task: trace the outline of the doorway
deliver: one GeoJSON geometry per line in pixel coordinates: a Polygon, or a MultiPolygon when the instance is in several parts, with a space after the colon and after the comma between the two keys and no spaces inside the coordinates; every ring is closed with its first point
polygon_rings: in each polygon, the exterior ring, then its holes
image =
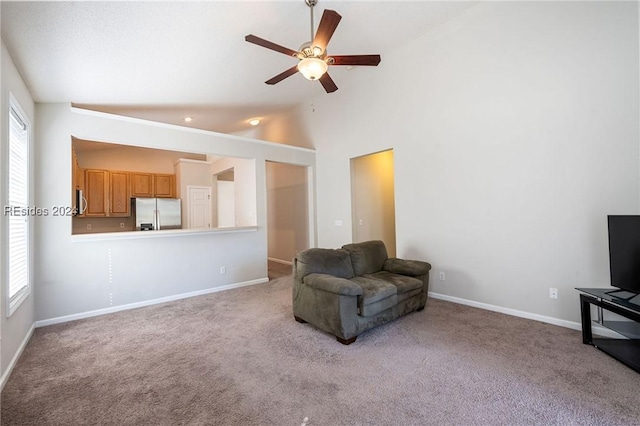
{"type": "Polygon", "coordinates": [[[216,223],[218,228],[231,227],[236,227],[235,210],[236,201],[235,196],[235,176],[234,169],[233,168],[214,175],[216,186],[216,223]]]}
{"type": "Polygon", "coordinates": [[[267,211],[267,225],[268,257],[269,263],[273,262],[284,265],[291,265],[292,260],[296,253],[310,247],[310,227],[309,168],[305,166],[299,166],[291,164],[266,161],[267,211]]]}
{"type": "Polygon", "coordinates": [[[351,159],[351,181],[353,242],[361,242],[371,240],[382,240],[385,244],[390,258],[396,256],[395,209],[394,176],[394,170],[393,149],[375,153],[351,159]]]}

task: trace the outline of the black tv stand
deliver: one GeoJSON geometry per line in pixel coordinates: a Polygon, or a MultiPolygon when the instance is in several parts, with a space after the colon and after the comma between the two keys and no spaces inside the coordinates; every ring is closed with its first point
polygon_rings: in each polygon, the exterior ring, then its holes
{"type": "Polygon", "coordinates": [[[606,294],[613,296],[613,297],[627,301],[630,301],[640,294],[629,291],[627,290],[617,289],[615,290],[607,291],[606,294]],[[630,294],[630,296],[626,297],[624,296],[616,295],[616,293],[630,294]]]}
{"type": "Polygon", "coordinates": [[[611,294],[618,291],[609,289],[585,288],[576,288],[583,293],[580,294],[583,343],[592,345],[620,361],[634,370],[640,373],[640,305],[630,302],[635,295],[628,299],[617,297],[611,294]],[[620,338],[611,338],[594,336],[592,332],[591,305],[596,306],[597,319],[593,322],[617,333],[620,338]],[[632,321],[605,320],[605,312],[611,312],[632,321]]]}

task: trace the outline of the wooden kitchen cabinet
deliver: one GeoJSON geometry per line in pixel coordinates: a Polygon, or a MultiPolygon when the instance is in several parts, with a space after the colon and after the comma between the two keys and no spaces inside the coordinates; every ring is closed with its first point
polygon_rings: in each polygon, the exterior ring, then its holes
{"type": "Polygon", "coordinates": [[[131,215],[129,190],[130,186],[130,176],[128,172],[114,171],[91,169],[84,170],[84,189],[83,194],[86,200],[86,207],[83,216],[88,217],[128,217],[131,215]]]}
{"type": "Polygon", "coordinates": [[[131,190],[130,195],[132,198],[141,197],[154,197],[153,184],[154,178],[152,173],[130,172],[131,186],[131,190]]]}
{"type": "Polygon", "coordinates": [[[83,217],[131,217],[131,198],[144,197],[174,198],[176,193],[175,186],[175,175],[169,174],[159,174],[109,170],[85,169],[83,173],[77,173],[83,169],[79,169],[77,162],[74,158],[73,174],[77,177],[73,179],[73,196],[75,201],[75,189],[82,189],[86,204],[83,217]]]}
{"type": "Polygon", "coordinates": [[[105,170],[86,169],[84,175],[84,194],[87,204],[84,216],[89,217],[103,217],[108,216],[109,196],[109,172],[105,170]]]}
{"type": "Polygon", "coordinates": [[[131,206],[129,189],[130,191],[130,175],[128,172],[116,171],[109,171],[109,216],[116,217],[127,217],[131,215],[130,205],[131,206]]]}
{"type": "Polygon", "coordinates": [[[171,174],[160,174],[136,172],[130,172],[131,184],[131,190],[130,195],[132,198],[141,197],[149,197],[174,198],[176,193],[175,186],[175,175],[171,174]]]}
{"type": "Polygon", "coordinates": [[[175,188],[175,175],[171,174],[154,174],[154,193],[155,197],[166,198],[174,198],[176,193],[175,188]]]}

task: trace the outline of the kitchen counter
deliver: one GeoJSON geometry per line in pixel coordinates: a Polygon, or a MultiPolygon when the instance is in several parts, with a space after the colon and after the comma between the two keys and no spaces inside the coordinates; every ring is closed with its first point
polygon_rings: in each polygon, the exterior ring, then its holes
{"type": "Polygon", "coordinates": [[[233,227],[202,229],[181,229],[150,231],[136,231],[114,232],[101,233],[79,234],[71,235],[72,242],[86,242],[114,240],[152,238],[165,237],[177,237],[191,235],[204,235],[230,233],[247,232],[252,232],[257,230],[257,226],[246,226],[244,227],[233,227]]]}

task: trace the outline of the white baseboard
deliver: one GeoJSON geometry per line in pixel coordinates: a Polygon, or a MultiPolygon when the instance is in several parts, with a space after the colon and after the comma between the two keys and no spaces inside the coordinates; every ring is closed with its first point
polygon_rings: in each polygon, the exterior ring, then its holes
{"type": "MultiPolygon", "coordinates": [[[[489,304],[437,293],[429,292],[428,295],[433,298],[452,302],[509,315],[533,320],[581,331],[582,329],[581,323],[577,322],[569,321],[537,314],[489,304]]],[[[621,338],[621,336],[613,331],[604,327],[596,325],[592,325],[592,333],[599,335],[614,338],[621,338]]]]}
{"type": "Polygon", "coordinates": [[[287,261],[275,258],[269,257],[268,256],[268,261],[272,261],[273,262],[282,264],[291,266],[292,265],[292,261],[287,261]]]}
{"type": "Polygon", "coordinates": [[[25,336],[18,349],[14,355],[6,370],[0,378],[0,392],[2,391],[16,364],[23,352],[33,333],[35,329],[35,322],[29,330],[25,336]]]}
{"type": "Polygon", "coordinates": [[[160,298],[100,309],[86,312],[37,321],[36,320],[35,327],[40,327],[77,320],[132,309],[183,299],[242,287],[246,286],[259,284],[268,282],[270,280],[266,277],[253,280],[206,289],[192,292],[179,294],[160,298]]]}

